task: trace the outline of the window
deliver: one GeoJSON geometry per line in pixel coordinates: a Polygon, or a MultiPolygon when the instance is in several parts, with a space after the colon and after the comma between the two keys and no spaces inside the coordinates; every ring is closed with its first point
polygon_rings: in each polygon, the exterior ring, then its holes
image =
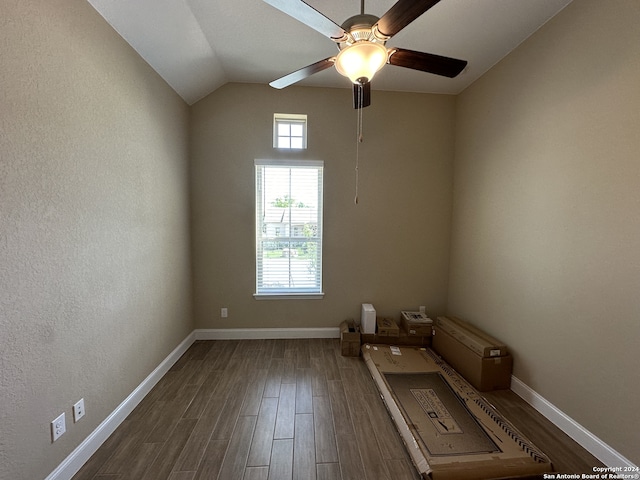
{"type": "Polygon", "coordinates": [[[281,297],[291,296],[297,298],[307,296],[315,298],[322,296],[322,216],[323,194],[323,161],[278,161],[256,160],[256,297],[276,296],[281,297]]]}
{"type": "Polygon", "coordinates": [[[303,114],[274,114],[274,148],[293,149],[305,149],[307,146],[307,116],[303,114]]]}

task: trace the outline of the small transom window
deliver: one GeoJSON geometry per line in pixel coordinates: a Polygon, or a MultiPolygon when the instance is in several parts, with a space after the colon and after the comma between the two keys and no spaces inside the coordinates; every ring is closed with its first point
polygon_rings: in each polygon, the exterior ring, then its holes
{"type": "Polygon", "coordinates": [[[274,114],[274,148],[289,149],[307,149],[307,115],[303,114],[274,114]]]}

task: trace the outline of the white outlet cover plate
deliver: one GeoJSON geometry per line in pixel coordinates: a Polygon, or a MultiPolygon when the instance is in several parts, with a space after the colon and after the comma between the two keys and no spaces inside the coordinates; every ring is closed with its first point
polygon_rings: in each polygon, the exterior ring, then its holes
{"type": "Polygon", "coordinates": [[[56,442],[55,441],[66,432],[65,412],[63,413],[51,422],[51,429],[52,441],[56,442]]]}
{"type": "Polygon", "coordinates": [[[80,399],[73,407],[74,422],[76,422],[80,420],[85,414],[85,412],[84,399],[80,399]]]}

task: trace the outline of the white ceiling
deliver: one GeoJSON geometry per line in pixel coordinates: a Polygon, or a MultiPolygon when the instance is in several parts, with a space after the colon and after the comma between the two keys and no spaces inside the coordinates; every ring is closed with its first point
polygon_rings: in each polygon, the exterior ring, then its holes
{"type": "MultiPolygon", "coordinates": [[[[188,104],[193,104],[227,82],[268,83],[295,70],[337,53],[337,45],[324,36],[260,0],[87,0],[188,104]]],[[[457,78],[451,79],[387,64],[372,80],[373,90],[386,90],[454,94],[461,92],[567,5],[572,0],[442,0],[390,40],[386,46],[395,46],[467,60],[469,65],[457,78]]],[[[338,24],[360,12],[360,0],[307,0],[310,5],[338,24]]],[[[331,68],[298,83],[302,85],[351,88],[349,81],[331,68]]],[[[394,0],[366,0],[365,12],[380,17],[394,4],[394,0]]]]}

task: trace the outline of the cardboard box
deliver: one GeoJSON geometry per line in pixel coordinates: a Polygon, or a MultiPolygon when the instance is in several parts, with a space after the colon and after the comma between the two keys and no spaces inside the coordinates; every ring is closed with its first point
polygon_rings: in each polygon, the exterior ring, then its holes
{"type": "Polygon", "coordinates": [[[342,322],[340,326],[341,342],[341,350],[343,356],[359,356],[360,352],[361,338],[360,327],[356,325],[354,321],[351,319],[342,322]]]}
{"type": "Polygon", "coordinates": [[[364,360],[384,400],[386,406],[404,442],[406,448],[421,478],[436,480],[481,480],[490,479],[541,478],[544,472],[553,472],[553,466],[547,456],[533,444],[448,365],[431,350],[422,348],[364,344],[362,348],[364,360]]]}
{"type": "Polygon", "coordinates": [[[425,336],[408,335],[406,331],[400,328],[398,337],[385,336],[376,334],[361,334],[361,344],[370,343],[403,346],[410,346],[427,347],[431,346],[431,335],[425,336]]]}
{"type": "Polygon", "coordinates": [[[495,357],[482,357],[456,338],[452,336],[438,324],[436,324],[432,344],[435,351],[450,365],[472,385],[479,391],[487,391],[510,388],[513,360],[511,354],[495,357]]]}
{"type": "Polygon", "coordinates": [[[498,340],[469,323],[456,317],[443,317],[436,318],[436,325],[463,344],[482,357],[496,357],[508,355],[508,347],[498,340]]]}
{"type": "Polygon", "coordinates": [[[377,335],[384,336],[399,337],[399,333],[400,329],[393,318],[385,317],[377,317],[376,321],[377,323],[377,335]]]}
{"type": "Polygon", "coordinates": [[[376,312],[372,304],[362,304],[361,313],[361,325],[362,333],[372,334],[376,334],[376,312]]]}
{"type": "Polygon", "coordinates": [[[401,311],[401,320],[403,327],[408,335],[421,336],[431,336],[433,323],[432,319],[428,318],[425,313],[417,312],[401,311]]]}

